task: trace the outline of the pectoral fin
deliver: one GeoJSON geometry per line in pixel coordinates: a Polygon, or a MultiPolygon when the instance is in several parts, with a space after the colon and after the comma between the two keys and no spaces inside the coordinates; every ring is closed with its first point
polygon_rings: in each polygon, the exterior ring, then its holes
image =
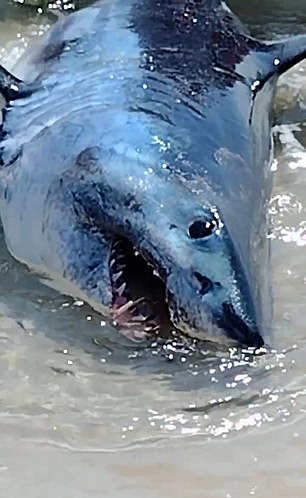
{"type": "Polygon", "coordinates": [[[272,63],[271,73],[276,73],[279,75],[283,73],[292,67],[306,58],[306,35],[300,35],[298,36],[290,37],[287,39],[275,42],[267,43],[267,45],[271,51],[272,56],[274,56],[272,63]]]}
{"type": "Polygon", "coordinates": [[[7,102],[18,99],[23,98],[33,93],[35,87],[31,84],[27,84],[12,74],[1,65],[0,66],[0,92],[4,98],[7,102]]]}
{"type": "Polygon", "coordinates": [[[256,61],[255,65],[256,71],[254,73],[254,66],[246,64],[242,72],[251,83],[256,80],[261,88],[266,82],[272,78],[276,78],[301,61],[306,58],[306,35],[301,35],[274,42],[258,42],[258,40],[250,39],[250,46],[254,43],[255,47],[250,50],[251,61],[256,61]]]}
{"type": "MultiPolygon", "coordinates": [[[[251,46],[254,42],[255,47],[251,48],[248,58],[246,56],[241,72],[251,89],[252,89],[253,99],[266,83],[272,80],[276,83],[278,77],[297,64],[306,58],[306,35],[301,35],[274,42],[262,42],[249,38],[251,46]]],[[[276,108],[275,124],[304,120],[306,115],[305,108],[300,102],[295,105],[291,104],[291,112],[283,113],[282,117],[276,108]]]]}

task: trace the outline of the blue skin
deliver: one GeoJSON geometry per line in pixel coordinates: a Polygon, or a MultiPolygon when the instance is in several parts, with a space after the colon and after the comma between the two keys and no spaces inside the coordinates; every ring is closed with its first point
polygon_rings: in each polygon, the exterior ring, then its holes
{"type": "Polygon", "coordinates": [[[193,2],[158,2],[154,0],[105,0],[59,22],[26,58],[21,70],[30,90],[7,94],[9,104],[4,115],[2,156],[0,212],[8,247],[16,258],[53,277],[62,277],[74,285],[75,290],[103,313],[112,306],[113,293],[109,267],[113,242],[120,236],[130,241],[159,274],[164,283],[166,300],[172,323],[181,330],[197,338],[260,347],[271,320],[270,280],[268,271],[269,247],[266,237],[266,205],[270,190],[269,165],[271,150],[271,106],[277,75],[304,57],[305,37],[293,42],[291,46],[262,44],[248,37],[237,19],[216,0],[193,2]],[[273,62],[277,56],[280,61],[278,69],[273,62]],[[191,8],[184,13],[182,5],[191,8]]]}

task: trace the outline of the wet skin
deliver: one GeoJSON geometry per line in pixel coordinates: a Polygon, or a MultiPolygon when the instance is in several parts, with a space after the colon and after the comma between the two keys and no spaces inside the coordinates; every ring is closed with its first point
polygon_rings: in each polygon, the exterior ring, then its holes
{"type": "Polygon", "coordinates": [[[269,269],[269,244],[266,235],[266,215],[271,183],[269,172],[271,155],[271,110],[276,80],[279,74],[304,57],[306,42],[303,37],[284,44],[266,45],[249,37],[235,17],[217,0],[158,2],[154,0],[106,0],[59,21],[17,67],[25,85],[0,75],[0,86],[8,102],[3,123],[0,212],[8,248],[16,258],[41,272],[71,284],[71,293],[82,297],[103,313],[111,312],[121,327],[133,338],[174,326],[190,335],[203,339],[257,347],[263,344],[271,323],[271,299],[269,269]]]}

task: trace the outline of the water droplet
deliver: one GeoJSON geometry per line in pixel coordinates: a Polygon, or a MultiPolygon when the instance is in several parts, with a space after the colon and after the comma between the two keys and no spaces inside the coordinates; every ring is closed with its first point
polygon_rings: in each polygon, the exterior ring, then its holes
{"type": "Polygon", "coordinates": [[[260,85],[260,81],[259,80],[255,80],[252,84],[251,86],[251,90],[254,91],[255,91],[258,86],[260,85]]]}

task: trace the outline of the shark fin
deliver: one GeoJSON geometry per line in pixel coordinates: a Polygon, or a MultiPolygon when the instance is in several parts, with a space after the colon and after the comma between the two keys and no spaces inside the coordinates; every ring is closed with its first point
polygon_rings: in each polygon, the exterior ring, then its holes
{"type": "MultiPolygon", "coordinates": [[[[248,75],[253,82],[257,80],[258,86],[261,87],[269,80],[273,78],[277,78],[282,74],[304,59],[306,58],[306,34],[290,37],[284,40],[269,42],[260,42],[251,38],[249,40],[251,47],[250,53],[252,61],[256,60],[256,74],[254,71],[254,65],[248,75]]],[[[246,67],[244,72],[248,73],[248,67],[246,67]]]]}
{"type": "Polygon", "coordinates": [[[33,93],[34,89],[33,85],[29,85],[24,82],[15,76],[6,69],[0,64],[0,93],[4,98],[7,102],[18,99],[23,98],[33,93]]]}

